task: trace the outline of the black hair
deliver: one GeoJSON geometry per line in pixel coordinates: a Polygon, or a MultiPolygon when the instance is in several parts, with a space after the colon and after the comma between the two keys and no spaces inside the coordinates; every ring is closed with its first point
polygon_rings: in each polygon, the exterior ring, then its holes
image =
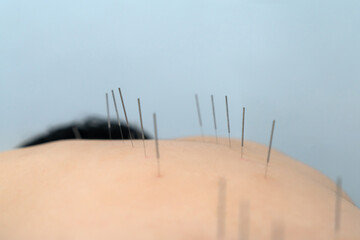
{"type": "MultiPolygon", "coordinates": [[[[20,147],[26,147],[59,140],[68,139],[74,139],[78,138],[85,139],[110,139],[109,134],[108,123],[106,119],[91,117],[82,122],[75,122],[54,127],[44,134],[39,135],[27,141],[20,145],[20,147]]],[[[121,136],[120,130],[119,126],[117,122],[112,120],[111,123],[111,139],[130,139],[129,130],[130,129],[132,139],[142,139],[142,132],[135,127],[129,126],[129,129],[128,129],[125,123],[121,123],[121,129],[123,136],[121,136]]],[[[150,138],[145,132],[144,134],[145,140],[150,138]]]]}

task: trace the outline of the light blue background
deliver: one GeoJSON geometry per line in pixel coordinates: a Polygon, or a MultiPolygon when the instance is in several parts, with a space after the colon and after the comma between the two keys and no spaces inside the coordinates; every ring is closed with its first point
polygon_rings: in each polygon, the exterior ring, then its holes
{"type": "Polygon", "coordinates": [[[272,119],[277,119],[274,140],[274,147],[299,160],[314,167],[333,179],[342,175],[345,189],[360,206],[360,149],[359,145],[360,123],[360,67],[360,1],[327,0],[277,1],[198,1],[194,0],[164,1],[88,1],[1,0],[0,5],[0,92],[1,128],[0,151],[11,149],[26,139],[57,124],[78,120],[89,115],[106,116],[104,93],[113,88],[122,87],[131,122],[138,123],[138,116],[136,98],[142,97],[145,127],[152,134],[152,113],[157,111],[160,138],[171,138],[200,134],[194,100],[194,92],[199,94],[206,134],[213,134],[211,113],[210,94],[214,94],[218,116],[219,134],[226,137],[226,121],[223,95],[229,95],[232,135],[239,138],[241,134],[241,115],[242,105],[247,107],[246,139],[268,144],[272,119]]]}

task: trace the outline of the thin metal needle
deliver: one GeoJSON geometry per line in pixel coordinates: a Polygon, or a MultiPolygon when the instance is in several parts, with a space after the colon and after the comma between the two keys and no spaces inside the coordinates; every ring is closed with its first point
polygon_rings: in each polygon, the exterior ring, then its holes
{"type": "Polygon", "coordinates": [[[72,127],[72,130],[76,139],[81,139],[82,138],[80,133],[77,127],[72,127]]]}
{"type": "Polygon", "coordinates": [[[155,142],[156,151],[157,161],[157,169],[158,177],[162,176],[161,175],[160,170],[160,161],[159,157],[160,159],[159,148],[158,139],[157,126],[156,117],[156,113],[153,113],[154,128],[155,142]]]}
{"type": "Polygon", "coordinates": [[[272,223],[271,240],[283,240],[284,238],[284,226],[282,222],[274,222],[276,223],[272,223]]]}
{"type": "Polygon", "coordinates": [[[243,154],[244,142],[244,135],[245,119],[245,107],[243,107],[243,111],[242,124],[242,132],[241,147],[241,158],[243,158],[243,154]]]}
{"type": "Polygon", "coordinates": [[[204,139],[203,128],[201,114],[199,101],[198,96],[199,95],[195,94],[195,98],[197,110],[199,122],[200,128],[201,130],[201,134],[204,141],[204,139]]]}
{"type": "Polygon", "coordinates": [[[217,238],[218,240],[222,240],[225,239],[226,211],[226,181],[224,178],[220,178],[219,180],[218,187],[218,196],[217,215],[217,238]]]}
{"type": "Polygon", "coordinates": [[[116,115],[120,131],[121,140],[122,139],[124,139],[122,131],[121,123],[119,115],[117,106],[114,92],[115,91],[111,90],[114,104],[115,112],[116,110],[116,115]]]}
{"type": "Polygon", "coordinates": [[[109,139],[113,138],[111,136],[111,126],[110,117],[109,104],[108,97],[108,93],[106,93],[106,98],[107,112],[108,128],[109,139]]]}
{"type": "Polygon", "coordinates": [[[212,108],[213,114],[214,126],[216,138],[216,143],[218,143],[217,131],[216,118],[215,111],[214,98],[212,94],[211,96],[212,108]]]}
{"type": "Polygon", "coordinates": [[[267,176],[268,166],[270,158],[272,143],[274,130],[275,124],[275,120],[273,120],[271,133],[269,146],[267,158],[266,166],[265,175],[265,179],[267,176]]]}
{"type": "Polygon", "coordinates": [[[249,203],[248,201],[244,201],[240,203],[239,220],[239,240],[248,240],[249,238],[250,221],[249,220],[250,218],[249,203]]]}
{"type": "Polygon", "coordinates": [[[137,99],[138,103],[139,115],[141,127],[142,135],[143,144],[144,150],[144,154],[146,158],[146,153],[145,140],[144,131],[142,117],[141,109],[140,98],[137,99]]]}
{"type": "Polygon", "coordinates": [[[124,113],[126,121],[127,126],[129,133],[129,135],[131,142],[133,148],[133,144],[132,137],[129,125],[127,116],[125,106],[122,95],[121,90],[122,89],[118,88],[120,95],[122,103],[124,113]]]}
{"type": "Polygon", "coordinates": [[[339,177],[338,176],[336,183],[337,184],[336,189],[336,194],[335,211],[335,233],[337,236],[340,230],[341,224],[341,208],[342,190],[342,179],[339,177]]]}
{"type": "Polygon", "coordinates": [[[228,103],[228,99],[226,95],[225,97],[226,106],[227,122],[228,131],[229,141],[229,147],[231,147],[231,143],[230,132],[230,127],[229,116],[228,103]]]}

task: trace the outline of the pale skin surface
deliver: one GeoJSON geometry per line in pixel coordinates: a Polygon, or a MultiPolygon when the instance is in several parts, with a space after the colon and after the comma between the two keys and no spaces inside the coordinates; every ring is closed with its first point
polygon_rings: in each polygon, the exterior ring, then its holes
{"type": "MultiPolygon", "coordinates": [[[[153,140],[146,140],[147,158],[144,157],[142,141],[136,140],[133,149],[129,141],[87,141],[77,140],[56,142],[23,149],[0,153],[0,239],[42,240],[63,239],[93,240],[97,239],[192,240],[217,239],[217,218],[219,177],[226,179],[226,198],[225,239],[239,239],[239,229],[246,228],[246,208],[240,206],[249,206],[249,239],[260,240],[266,239],[323,240],[335,239],[334,232],[335,184],[329,179],[317,171],[274,150],[272,152],[267,178],[264,177],[267,147],[251,142],[246,142],[242,160],[240,140],[233,140],[231,149],[227,144],[228,139],[219,139],[220,144],[215,144],[213,138],[190,138],[184,139],[160,141],[160,155],[161,177],[157,176],[156,154],[153,140]],[[283,237],[279,234],[272,237],[275,230],[283,231],[283,237]]],[[[360,239],[360,211],[344,193],[341,205],[341,229],[337,239],[360,239]]]]}

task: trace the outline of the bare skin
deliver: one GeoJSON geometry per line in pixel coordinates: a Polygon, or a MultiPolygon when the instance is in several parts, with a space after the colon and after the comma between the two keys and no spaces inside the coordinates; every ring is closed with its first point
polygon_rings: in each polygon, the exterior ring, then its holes
{"type": "Polygon", "coordinates": [[[239,234],[244,234],[247,220],[245,212],[249,210],[249,239],[290,239],[299,240],[360,239],[360,211],[344,193],[341,205],[341,229],[336,239],[334,231],[335,185],[331,180],[317,171],[274,150],[272,152],[267,179],[264,178],[267,146],[246,141],[243,158],[240,157],[240,141],[232,139],[232,148],[227,145],[228,139],[219,139],[219,144],[215,144],[213,138],[207,138],[204,143],[201,138],[184,139],[160,141],[160,160],[161,176],[158,178],[154,141],[146,141],[147,155],[145,159],[141,141],[134,141],[134,149],[128,141],[83,141],[79,140],[63,141],[1,153],[0,158],[0,239],[15,240],[76,239],[82,240],[109,239],[141,239],[148,240],[177,239],[198,240],[217,239],[217,218],[219,177],[226,179],[226,196],[225,239],[239,239],[239,234]]]}

